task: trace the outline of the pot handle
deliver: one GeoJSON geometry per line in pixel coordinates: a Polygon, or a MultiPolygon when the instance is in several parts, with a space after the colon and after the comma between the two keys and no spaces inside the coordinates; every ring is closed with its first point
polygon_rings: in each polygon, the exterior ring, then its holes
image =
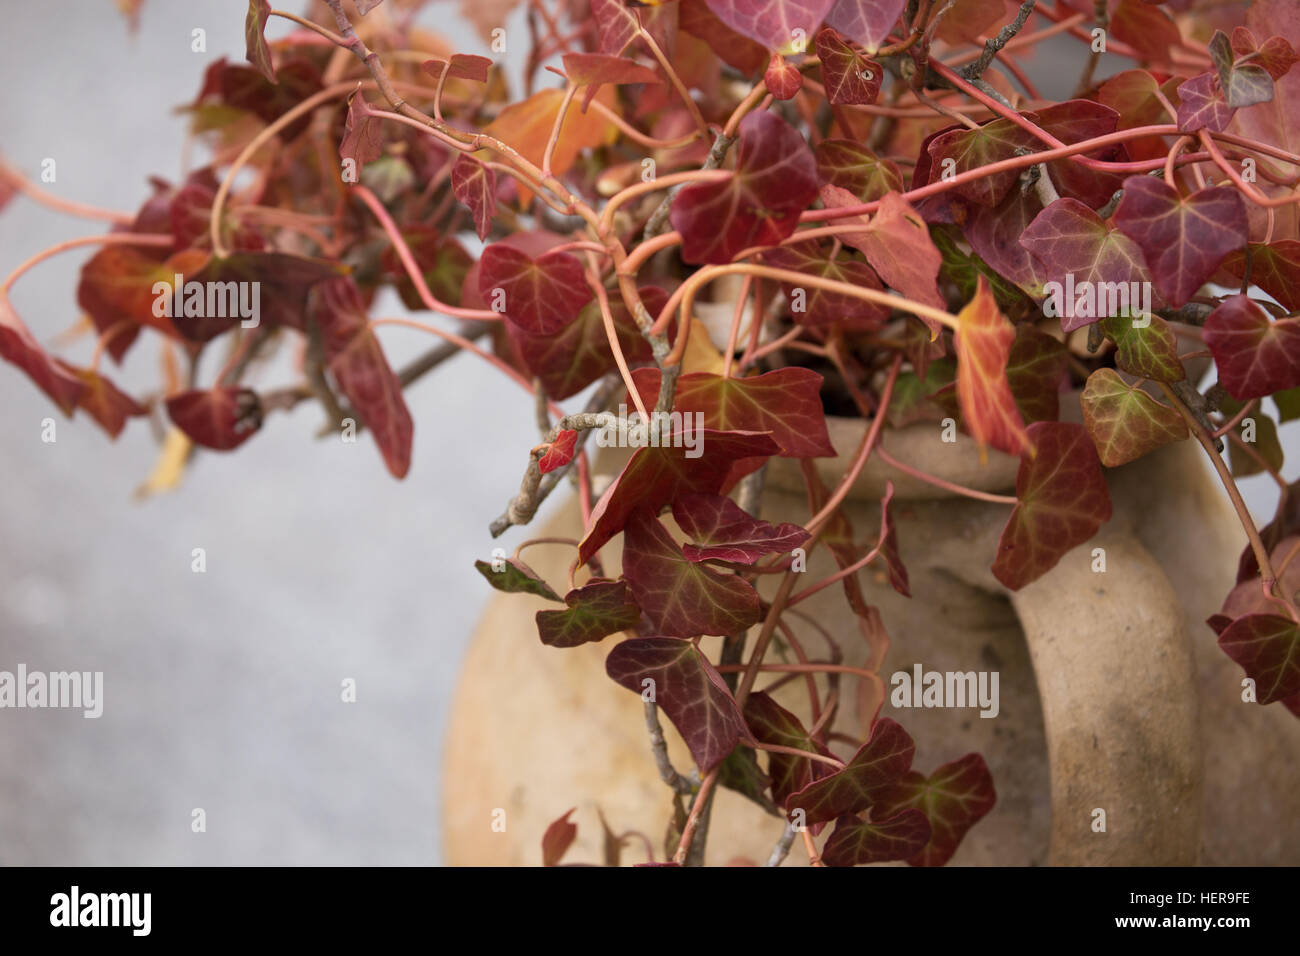
{"type": "Polygon", "coordinates": [[[1071,550],[1052,571],[1010,596],[1025,634],[1041,696],[1050,765],[1052,818],[1048,862],[1054,865],[1194,865],[1199,854],[1203,780],[1194,661],[1183,614],[1174,589],[1160,565],[1128,529],[1106,529],[1084,546],[1071,550]]]}

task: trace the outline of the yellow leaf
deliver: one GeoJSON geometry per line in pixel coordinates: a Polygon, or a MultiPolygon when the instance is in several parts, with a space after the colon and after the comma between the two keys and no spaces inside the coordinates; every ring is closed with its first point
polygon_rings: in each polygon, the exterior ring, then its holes
{"type": "Polygon", "coordinates": [[[138,499],[175,489],[183,476],[193,446],[189,438],[179,429],[173,426],[169,430],[163,444],[163,449],[149,477],[136,489],[135,496],[138,499]]]}
{"type": "Polygon", "coordinates": [[[722,375],[725,363],[723,355],[712,343],[708,329],[698,318],[692,317],[690,335],[684,351],[682,365],[682,374],[705,372],[716,375],[722,375]]]}

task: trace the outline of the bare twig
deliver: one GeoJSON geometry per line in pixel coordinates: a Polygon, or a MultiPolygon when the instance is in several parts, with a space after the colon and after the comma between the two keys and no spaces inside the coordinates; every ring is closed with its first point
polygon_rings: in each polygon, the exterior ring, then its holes
{"type": "Polygon", "coordinates": [[[1024,0],[1014,21],[1002,28],[996,36],[986,41],[984,49],[979,58],[962,69],[962,77],[972,82],[978,79],[989,66],[997,54],[1021,29],[1036,5],[1036,0],[1024,0]]]}

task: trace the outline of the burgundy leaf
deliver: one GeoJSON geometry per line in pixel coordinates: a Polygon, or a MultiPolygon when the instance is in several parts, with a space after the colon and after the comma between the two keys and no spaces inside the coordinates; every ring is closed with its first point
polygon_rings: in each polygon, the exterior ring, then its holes
{"type": "Polygon", "coordinates": [[[1000,582],[1015,591],[1046,573],[1071,549],[1091,538],[1111,514],[1111,504],[1095,446],[1083,425],[1054,422],[1039,422],[1028,426],[1027,432],[1037,454],[1022,456],[1017,476],[1017,503],[1002,533],[992,571],[1000,582]]]}
{"type": "Polygon", "coordinates": [[[1255,682],[1260,704],[1267,704],[1300,694],[1300,628],[1293,620],[1272,614],[1251,614],[1236,620],[1220,634],[1218,643],[1227,655],[1240,665],[1255,682]]]}
{"type": "Polygon", "coordinates": [[[761,110],[749,113],[740,124],[735,173],[725,181],[692,184],[682,189],[673,201],[670,218],[674,228],[683,235],[682,256],[690,264],[726,263],[745,248],[757,245],[776,245],[793,233],[800,214],[817,195],[818,183],[815,159],[801,135],[775,113],[761,110]]]}
{"type": "Polygon", "coordinates": [[[802,75],[797,68],[778,53],[773,53],[764,75],[765,86],[775,99],[783,101],[790,100],[798,93],[802,86],[802,75]]]}
{"type": "Polygon", "coordinates": [[[869,51],[874,53],[881,45],[897,22],[906,5],[906,0],[836,0],[825,17],[826,24],[853,40],[864,44],[869,51]]]}
{"type": "Polygon", "coordinates": [[[991,810],[997,801],[991,775],[982,757],[973,753],[938,768],[928,778],[913,770],[882,797],[877,809],[881,815],[897,813],[907,809],[918,809],[926,815],[931,828],[931,837],[924,850],[907,861],[914,866],[941,866],[949,860],[970,828],[991,810]]]}
{"type": "Polygon", "coordinates": [[[732,751],[738,742],[750,739],[741,713],[721,676],[691,641],[667,637],[646,637],[626,640],[615,647],[606,658],[606,673],[617,683],[657,703],[680,733],[702,773],[710,771],[732,751]]]}
{"type": "Polygon", "coordinates": [[[679,527],[694,543],[684,545],[682,551],[688,561],[718,560],[751,565],[763,554],[785,554],[802,545],[810,535],[805,529],[787,522],[774,525],[750,515],[728,498],[718,495],[687,494],[673,502],[673,515],[679,527]]]}
{"type": "Polygon", "coordinates": [[[1214,74],[1210,72],[1205,72],[1181,84],[1178,88],[1179,103],[1177,113],[1177,123],[1180,130],[1186,133],[1193,133],[1203,128],[1214,132],[1223,132],[1232,120],[1235,110],[1229,103],[1214,74]]]}
{"type": "Polygon", "coordinates": [[[658,632],[672,637],[696,637],[702,635],[727,635],[744,631],[760,619],[760,601],[757,593],[749,583],[735,574],[717,572],[706,565],[692,562],[648,508],[632,513],[624,529],[623,570],[637,603],[658,632]]]}
{"type": "Polygon", "coordinates": [[[93,369],[75,367],[59,359],[54,359],[56,365],[62,370],[76,377],[84,386],[77,400],[77,407],[85,411],[115,440],[124,428],[128,418],[148,415],[148,410],[122,391],[105,376],[93,369]]]}
{"type": "Polygon", "coordinates": [[[577,826],[568,820],[576,808],[571,809],[550,824],[544,833],[542,843],[543,866],[550,867],[557,866],[576,838],[577,826]]]}
{"type": "Polygon", "coordinates": [[[259,429],[262,422],[262,411],[257,394],[249,389],[236,386],[217,386],[210,389],[189,390],[170,396],[165,401],[170,420],[198,445],[215,450],[226,451],[236,448],[249,438],[259,429]]]}
{"type": "Polygon", "coordinates": [[[317,284],[310,292],[308,314],[321,330],[324,338],[326,362],[339,387],[372,433],[389,470],[397,478],[403,478],[409,469],[413,434],[413,423],[403,395],[401,382],[391,368],[376,335],[370,326],[360,291],[351,278],[340,278],[317,284]]]}
{"type": "Polygon", "coordinates": [[[587,282],[580,261],[567,252],[549,252],[535,259],[523,252],[499,242],[485,247],[480,260],[478,282],[479,292],[492,309],[504,312],[507,318],[531,334],[547,335],[560,331],[573,322],[594,294],[587,282]]]}
{"type": "Polygon", "coordinates": [[[722,432],[705,429],[694,434],[694,452],[684,441],[639,448],[593,509],[588,530],[579,548],[579,563],[584,564],[605,544],[623,529],[631,513],[640,506],[654,513],[685,492],[718,493],[726,482],[734,461],[774,455],[781,449],[767,434],[753,432],[722,432]]]}
{"type": "Polygon", "coordinates": [[[804,823],[827,822],[843,815],[859,813],[871,807],[890,786],[897,783],[910,769],[914,752],[914,742],[902,727],[889,718],[880,718],[875,724],[869,739],[842,769],[810,784],[786,799],[786,810],[791,813],[802,808],[805,814],[804,823]]]}
{"type": "Polygon", "coordinates": [[[1223,187],[1207,188],[1184,198],[1162,180],[1144,176],[1131,176],[1124,181],[1124,196],[1115,212],[1114,221],[1120,231],[1135,241],[1142,250],[1157,287],[1172,307],[1182,306],[1205,283],[1228,254],[1247,245],[1247,225],[1245,208],[1240,195],[1235,189],[1223,187]]]}
{"type": "Polygon", "coordinates": [[[566,610],[539,610],[535,617],[541,642],[549,646],[565,648],[598,641],[611,634],[637,627],[640,620],[640,610],[632,599],[626,581],[593,580],[582,587],[569,591],[564,598],[566,610]]]}
{"type": "Polygon", "coordinates": [[[845,139],[825,139],[818,143],[814,151],[821,183],[834,185],[847,191],[859,202],[873,201],[892,191],[901,192],[903,188],[902,176],[897,165],[890,160],[878,157],[864,145],[845,139]]]}
{"type": "MultiPolygon", "coordinates": [[[[792,305],[792,315],[798,324],[816,327],[835,325],[850,331],[878,329],[888,317],[888,310],[884,307],[847,294],[834,292],[813,286],[805,287],[796,282],[782,280],[782,288],[793,303],[796,299],[796,290],[802,290],[801,310],[792,305]]],[[[882,291],[883,287],[872,268],[850,253],[842,251],[832,258],[815,240],[767,249],[762,255],[763,262],[773,267],[882,291]]]]}
{"type": "Polygon", "coordinates": [[[707,0],[709,8],[728,26],[768,48],[783,53],[800,53],[805,51],[795,48],[796,30],[801,30],[804,37],[810,36],[826,15],[835,0],[729,0],[707,0]]]}
{"type": "Polygon", "coordinates": [[[1214,356],[1220,381],[1233,397],[1241,401],[1270,395],[1300,385],[1300,320],[1293,318],[1271,320],[1266,312],[1246,295],[1235,295],[1219,305],[1206,320],[1203,340],[1214,356]]]}
{"type": "Polygon", "coordinates": [[[0,357],[24,371],[41,390],[67,415],[72,415],[84,391],[84,385],[74,374],[56,364],[35,339],[13,311],[6,298],[0,295],[0,357]]]}
{"type": "Polygon", "coordinates": [[[921,852],[931,840],[931,828],[925,813],[917,809],[907,809],[878,823],[865,821],[854,815],[841,816],[837,821],[835,829],[822,848],[820,857],[825,866],[840,867],[909,859],[921,852]]]}
{"type": "Polygon", "coordinates": [[[816,38],[816,47],[827,97],[832,105],[873,104],[877,99],[884,74],[883,67],[857,50],[833,29],[828,27],[819,32],[816,38]]]}
{"type": "Polygon", "coordinates": [[[276,75],[268,45],[264,34],[266,23],[270,15],[272,8],[268,0],[249,0],[245,23],[246,56],[249,62],[255,67],[272,83],[276,82],[276,75]]]}
{"type": "MultiPolygon", "coordinates": [[[[778,704],[766,692],[754,691],[747,697],[744,709],[746,723],[754,737],[760,743],[786,747],[833,756],[825,746],[812,738],[796,716],[778,704]]],[[[833,773],[833,767],[827,763],[796,755],[769,751],[767,755],[773,800],[784,806],[788,798],[814,781],[833,773]]]]}
{"type": "Polygon", "coordinates": [[[347,114],[345,121],[345,134],[339,146],[340,157],[345,160],[352,160],[359,168],[383,156],[383,136],[382,121],[373,115],[359,89],[349,97],[347,114]]]}
{"type": "Polygon", "coordinates": [[[587,87],[581,108],[585,111],[601,86],[605,84],[657,84],[663,82],[655,70],[627,58],[599,53],[566,53],[562,57],[565,71],[570,81],[576,85],[587,87]]]}
{"type": "Polygon", "coordinates": [[[1068,381],[1069,355],[1065,345],[1051,335],[1040,331],[1031,324],[1017,326],[1016,335],[1008,355],[1007,380],[1016,404],[1025,423],[1059,418],[1059,398],[1063,385],[1068,381]]]}
{"type": "MultiPolygon", "coordinates": [[[[861,251],[886,285],[899,291],[906,297],[937,308],[944,308],[945,304],[937,289],[937,277],[942,264],[942,255],[929,236],[928,228],[920,215],[899,193],[891,191],[882,197],[876,215],[865,224],[863,230],[842,234],[842,241],[861,251]]],[[[821,195],[828,209],[856,205],[856,200],[847,192],[832,185],[821,188],[821,195]]]]}
{"type": "Polygon", "coordinates": [[[1250,243],[1247,248],[1230,254],[1223,264],[1223,268],[1239,280],[1245,280],[1247,273],[1247,253],[1249,256],[1249,281],[1275,299],[1290,313],[1300,312],[1300,239],[1281,239],[1267,243],[1250,243]]]}

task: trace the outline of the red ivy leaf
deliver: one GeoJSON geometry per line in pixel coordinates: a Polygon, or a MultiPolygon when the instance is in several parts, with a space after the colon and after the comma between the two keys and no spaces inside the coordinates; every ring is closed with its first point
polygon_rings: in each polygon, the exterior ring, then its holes
{"type": "Polygon", "coordinates": [[[826,24],[853,40],[862,43],[872,54],[879,48],[900,17],[906,4],[906,0],[836,0],[825,17],[826,24]]]}
{"type": "Polygon", "coordinates": [[[1267,704],[1300,694],[1300,628],[1290,619],[1270,614],[1251,614],[1235,620],[1220,634],[1218,642],[1223,651],[1244,669],[1248,676],[1256,682],[1259,703],[1267,704]]]}
{"type": "Polygon", "coordinates": [[[915,749],[913,740],[902,727],[890,718],[880,718],[875,724],[869,739],[843,768],[810,784],[787,798],[786,805],[788,813],[803,809],[808,824],[830,821],[840,816],[862,812],[872,806],[890,786],[897,783],[910,769],[915,749]]]}
{"type": "Polygon", "coordinates": [[[59,359],[55,359],[56,366],[73,375],[85,386],[77,399],[77,407],[85,411],[115,440],[120,434],[128,418],[148,415],[148,410],[122,391],[108,378],[92,369],[75,367],[59,359]]]}
{"type": "Polygon", "coordinates": [[[1266,396],[1300,385],[1300,320],[1293,318],[1273,320],[1246,295],[1235,295],[1219,305],[1205,321],[1204,342],[1214,356],[1220,381],[1233,397],[1241,401],[1266,396]]]}
{"type": "Polygon", "coordinates": [[[740,123],[735,174],[725,181],[693,184],[682,189],[673,201],[670,216],[673,227],[683,235],[682,257],[691,264],[725,264],[745,248],[757,245],[776,245],[793,233],[800,214],[817,195],[818,183],[815,160],[802,136],[780,117],[770,111],[754,111],[740,123]]]}
{"type": "Polygon", "coordinates": [[[659,84],[663,82],[655,70],[627,58],[599,53],[566,53],[562,57],[565,71],[570,81],[578,86],[587,86],[581,109],[585,111],[601,86],[605,84],[659,84]]]}
{"type": "Polygon", "coordinates": [[[245,23],[246,56],[249,62],[255,67],[272,83],[278,82],[268,46],[264,34],[266,23],[270,15],[272,8],[268,0],[249,0],[245,23]]]}
{"type": "Polygon", "coordinates": [[[672,637],[696,637],[700,635],[726,635],[742,632],[760,620],[760,601],[757,593],[749,583],[735,574],[725,574],[687,559],[682,549],[648,508],[632,513],[624,529],[623,571],[637,602],[658,632],[672,637]]]}
{"type": "Polygon", "coordinates": [[[816,46],[827,97],[831,105],[854,105],[876,103],[884,73],[883,67],[854,48],[832,28],[828,27],[817,33],[816,46]]]}
{"type": "Polygon", "coordinates": [[[1268,243],[1250,243],[1245,250],[1239,250],[1229,255],[1223,262],[1223,268],[1239,280],[1246,277],[1246,257],[1249,253],[1249,280],[1275,299],[1290,313],[1300,312],[1300,239],[1282,239],[1268,243]]]}
{"type": "Polygon", "coordinates": [[[1059,396],[1068,374],[1069,355],[1064,343],[1028,324],[1018,326],[1008,357],[1007,374],[1008,383],[1023,420],[1028,424],[1035,421],[1056,420],[1059,416],[1059,396]]]}
{"type": "Polygon", "coordinates": [[[360,291],[349,277],[316,284],[310,293],[308,313],[323,332],[327,364],[338,385],[372,433],[389,470],[397,478],[403,478],[409,469],[413,434],[413,423],[403,395],[401,383],[387,361],[377,336],[370,326],[360,291]]]}
{"type": "Polygon", "coordinates": [[[340,143],[339,152],[341,159],[354,161],[359,168],[383,156],[383,132],[381,120],[373,116],[362,94],[359,89],[349,97],[347,114],[345,120],[345,135],[340,143]]]}
{"type": "Polygon", "coordinates": [[[540,335],[548,335],[562,330],[576,319],[581,310],[595,295],[587,282],[579,259],[565,252],[551,252],[534,259],[524,252],[501,243],[494,243],[483,250],[479,265],[478,288],[485,301],[527,332],[540,335]]]}
{"type": "Polygon", "coordinates": [[[67,415],[72,415],[84,390],[84,385],[75,375],[55,363],[13,311],[6,299],[0,296],[0,357],[24,371],[41,390],[67,415]]]}
{"type": "Polygon", "coordinates": [[[1134,319],[1126,314],[1101,319],[1100,325],[1103,332],[1116,344],[1115,363],[1122,370],[1141,377],[1169,383],[1185,380],[1186,373],[1178,354],[1178,345],[1176,335],[1165,320],[1155,315],[1149,316],[1149,325],[1134,325],[1134,319]]]}
{"type": "Polygon", "coordinates": [[[797,525],[786,523],[774,525],[750,515],[728,498],[718,495],[687,494],[673,502],[673,515],[678,525],[693,542],[682,547],[685,558],[692,562],[715,560],[752,565],[763,554],[785,554],[802,545],[809,538],[809,532],[797,525]]]}
{"type": "MultiPolygon", "coordinates": [[[[748,727],[756,740],[765,744],[781,746],[833,756],[825,746],[812,738],[797,717],[774,701],[768,694],[757,691],[750,694],[745,703],[744,716],[748,727]]],[[[770,751],[767,755],[772,796],[777,803],[783,805],[790,796],[832,772],[831,765],[805,757],[770,751]]]]}
{"type": "Polygon", "coordinates": [[[878,810],[882,814],[897,813],[909,808],[919,809],[926,815],[932,831],[929,842],[922,851],[907,861],[914,866],[941,866],[949,860],[970,828],[991,810],[997,801],[991,775],[981,755],[972,753],[938,768],[927,778],[914,770],[882,797],[878,810]]]}
{"type": "Polygon", "coordinates": [[[576,811],[576,806],[548,825],[542,839],[543,866],[550,867],[557,866],[576,838],[578,827],[567,819],[576,811]]]}
{"type": "MultiPolygon", "coordinates": [[[[1216,68],[1218,80],[1230,107],[1243,108],[1272,100],[1275,92],[1273,78],[1263,65],[1247,60],[1236,62],[1236,54],[1226,34],[1216,30],[1208,45],[1212,62],[1216,68]]],[[[1249,37],[1249,31],[1242,30],[1249,37]]]]}
{"type": "Polygon", "coordinates": [[[1102,464],[1108,467],[1116,467],[1141,457],[1161,446],[1188,437],[1186,424],[1178,412],[1158,402],[1139,387],[1127,385],[1113,369],[1101,368],[1091,374],[1081,396],[1084,424],[1096,447],[1102,464]]]}
{"type": "Polygon", "coordinates": [[[1182,83],[1177,90],[1180,99],[1177,112],[1177,123],[1180,130],[1186,133],[1193,133],[1201,129],[1207,129],[1213,132],[1223,132],[1232,120],[1235,110],[1229,103],[1214,74],[1206,72],[1182,83]]]}
{"type": "Polygon", "coordinates": [[[565,594],[566,610],[538,610],[535,619],[541,642],[548,646],[565,648],[598,641],[609,635],[636,627],[640,620],[640,610],[629,594],[627,582],[596,580],[565,594]]]}
{"type": "MultiPolygon", "coordinates": [[[[794,299],[796,289],[803,289],[802,310],[796,312],[792,304],[792,314],[796,323],[812,327],[823,327],[836,324],[853,331],[878,329],[890,315],[886,308],[850,295],[813,287],[805,288],[798,283],[783,281],[782,287],[788,298],[794,299]]],[[[864,262],[844,252],[831,258],[816,239],[766,250],[762,255],[763,262],[774,267],[882,291],[882,286],[873,269],[864,262]]]]}
{"type": "Polygon", "coordinates": [[[546,474],[568,464],[573,459],[578,435],[577,431],[569,430],[562,430],[557,436],[554,442],[550,443],[539,461],[539,470],[541,474],[546,474]]]}
{"type": "Polygon", "coordinates": [[[623,529],[633,511],[642,506],[655,513],[685,492],[719,493],[736,461],[774,455],[781,449],[768,435],[755,432],[724,432],[705,429],[694,433],[695,450],[670,444],[639,448],[593,509],[588,530],[579,547],[579,563],[584,564],[605,544],[623,529]]]}
{"type": "Polygon", "coordinates": [[[802,75],[797,68],[778,53],[773,53],[764,75],[765,86],[775,99],[783,101],[792,99],[802,87],[802,75]]]}
{"type": "Polygon", "coordinates": [[[850,140],[836,139],[824,139],[815,146],[814,152],[821,184],[840,187],[853,195],[859,202],[871,202],[892,191],[901,192],[904,186],[899,167],[891,160],[879,158],[866,146],[850,140]]]}
{"type": "Polygon", "coordinates": [[[493,63],[491,59],[479,55],[455,54],[448,60],[433,58],[425,61],[421,66],[436,82],[445,70],[448,78],[464,79],[480,83],[487,83],[489,70],[493,63]]]}
{"type": "Polygon", "coordinates": [[[981,447],[988,444],[1009,454],[1020,454],[1033,449],[1006,375],[1012,343],[1015,337],[1014,326],[1000,313],[984,276],[979,275],[975,297],[958,314],[959,329],[956,339],[957,367],[957,390],[964,422],[981,447]]]}
{"type": "Polygon", "coordinates": [[[646,637],[626,640],[615,647],[606,658],[606,673],[617,683],[638,694],[652,691],[654,702],[660,706],[682,736],[701,772],[707,773],[725,758],[741,740],[749,740],[749,735],[739,709],[721,676],[691,641],[667,637],[646,637]]]}
{"type": "Polygon", "coordinates": [[[709,8],[726,24],[738,32],[773,50],[784,53],[803,52],[794,48],[795,30],[802,30],[805,37],[811,35],[826,15],[835,0],[766,0],[759,2],[752,0],[707,0],[709,8]]]}
{"type": "Polygon", "coordinates": [[[1054,567],[1066,552],[1091,538],[1111,515],[1111,503],[1096,450],[1084,426],[1070,423],[1040,422],[1030,425],[1026,431],[1038,454],[1021,458],[1016,487],[1018,501],[1002,533],[992,571],[1000,582],[1016,591],[1054,567]]]}
{"type": "Polygon", "coordinates": [[[1228,254],[1247,245],[1246,211],[1240,195],[1235,189],[1223,187],[1207,188],[1184,198],[1162,180],[1144,176],[1131,176],[1124,181],[1124,195],[1115,213],[1115,226],[1140,247],[1159,290],[1172,307],[1182,306],[1205,283],[1228,254]]]}
{"type": "Polygon", "coordinates": [[[257,394],[249,389],[236,386],[217,386],[210,389],[189,390],[166,398],[166,408],[171,421],[199,446],[227,452],[241,445],[259,429],[262,422],[262,411],[257,394]]]}
{"type": "MultiPolygon", "coordinates": [[[[837,453],[830,441],[820,394],[822,376],[809,368],[787,367],[746,378],[730,378],[708,373],[688,373],[678,380],[673,410],[685,414],[701,413],[705,429],[742,432],[769,432],[785,457],[832,457],[837,453]]],[[[633,371],[633,382],[649,408],[659,392],[661,372],[656,368],[644,368],[633,371]]]]}
{"type": "MultiPolygon", "coordinates": [[[[1110,313],[1103,303],[1095,301],[1097,289],[1118,288],[1123,291],[1136,290],[1150,278],[1142,252],[1136,243],[1097,215],[1094,211],[1075,199],[1061,198],[1039,213],[1020,237],[1020,244],[1044,264],[1051,281],[1059,284],[1050,297],[1063,330],[1068,332],[1092,323],[1110,313]],[[1066,299],[1066,276],[1073,276],[1073,288],[1094,298],[1092,305],[1079,308],[1078,295],[1066,299]]],[[[1135,304],[1133,295],[1124,295],[1125,303],[1135,304]]]]}
{"type": "Polygon", "coordinates": [[[1181,44],[1181,35],[1177,25],[1165,11],[1139,0],[1120,0],[1118,7],[1111,13],[1110,26],[1113,37],[1134,48],[1140,59],[1161,63],[1169,62],[1170,51],[1181,44]]]}
{"type": "Polygon", "coordinates": [[[1300,58],[1288,40],[1278,35],[1270,36],[1262,46],[1258,45],[1254,35],[1246,27],[1238,26],[1233,29],[1230,41],[1231,50],[1240,58],[1251,57],[1250,62],[1263,68],[1274,81],[1284,77],[1300,58]]]}
{"type": "Polygon", "coordinates": [[[820,858],[825,865],[831,867],[844,867],[899,860],[907,860],[921,852],[931,840],[931,828],[925,813],[917,809],[907,809],[880,822],[868,822],[855,815],[847,815],[837,819],[835,829],[822,848],[820,858]]]}
{"type": "Polygon", "coordinates": [[[703,41],[717,57],[744,75],[753,75],[769,61],[769,52],[766,47],[733,30],[719,19],[710,8],[706,0],[681,0],[677,3],[667,3],[649,9],[656,13],[678,7],[678,22],[682,31],[703,41]]]}

